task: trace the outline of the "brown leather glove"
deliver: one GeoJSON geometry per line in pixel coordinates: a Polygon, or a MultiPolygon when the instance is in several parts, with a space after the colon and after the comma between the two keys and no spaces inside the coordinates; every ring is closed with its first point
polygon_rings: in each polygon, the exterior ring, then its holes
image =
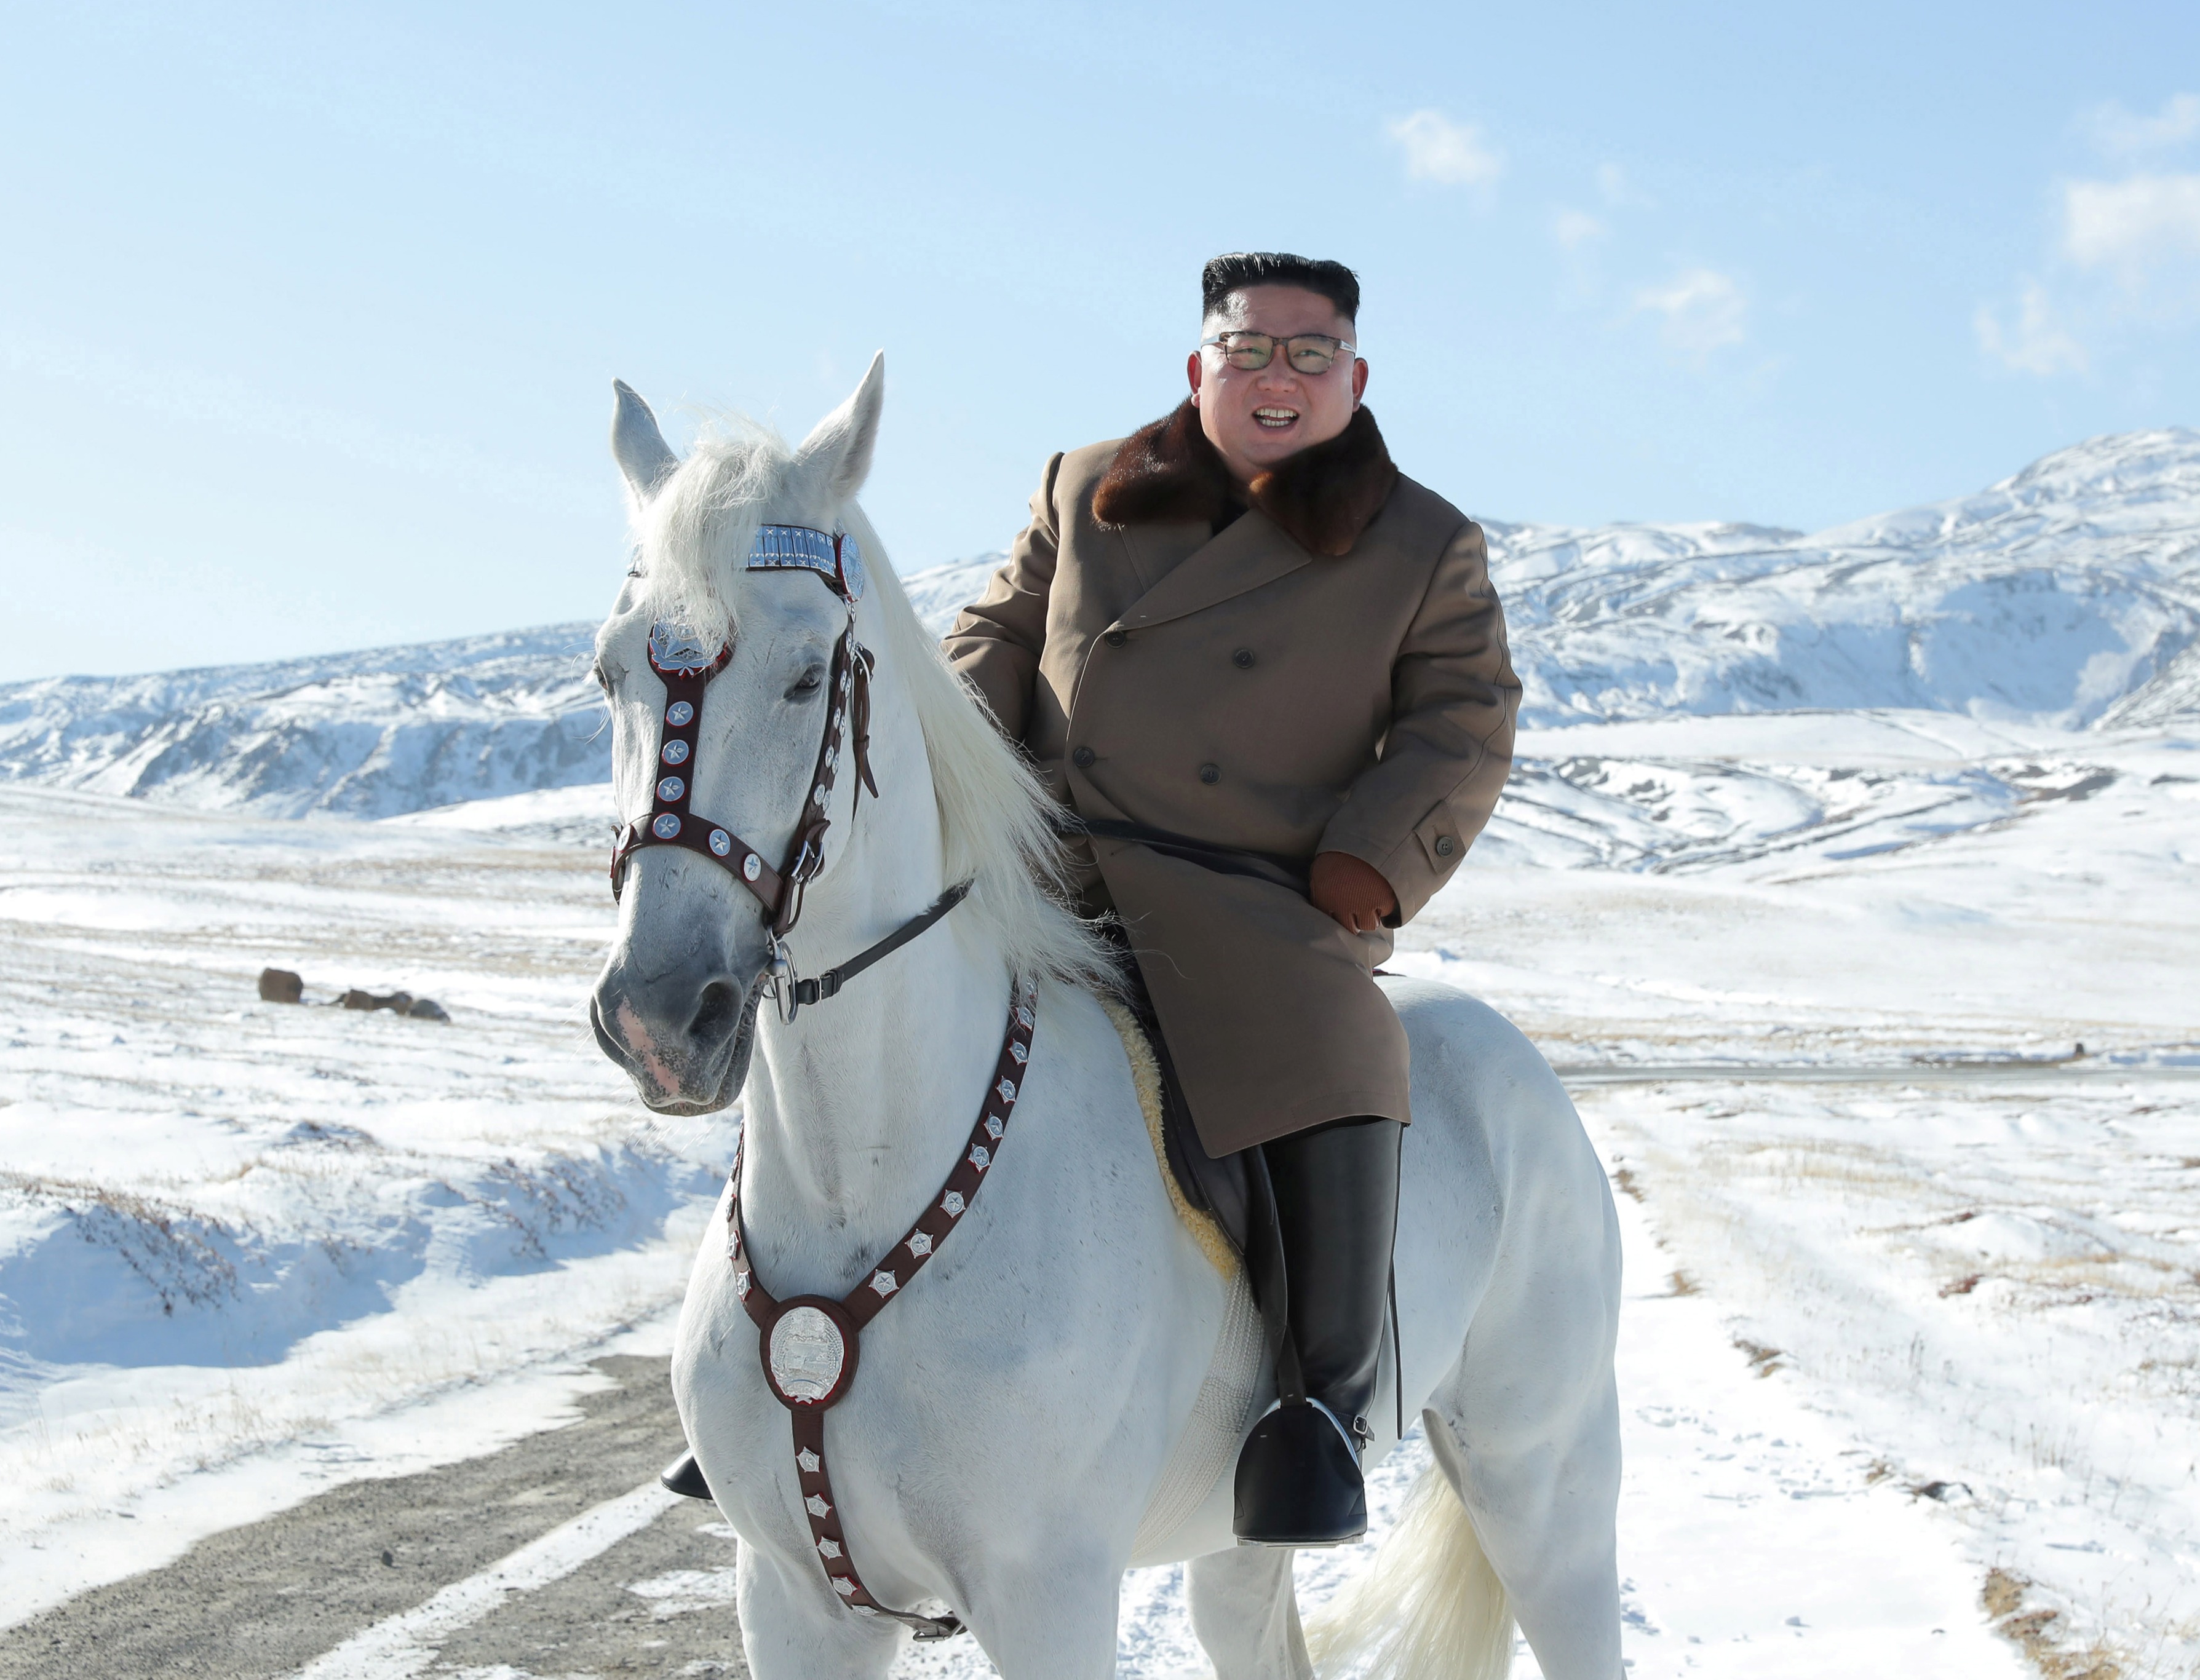
{"type": "Polygon", "coordinates": [[[1392,888],[1378,871],[1355,856],[1337,851],[1318,853],[1311,868],[1309,894],[1312,903],[1351,932],[1365,933],[1380,930],[1384,917],[1395,912],[1396,899],[1392,888]]]}

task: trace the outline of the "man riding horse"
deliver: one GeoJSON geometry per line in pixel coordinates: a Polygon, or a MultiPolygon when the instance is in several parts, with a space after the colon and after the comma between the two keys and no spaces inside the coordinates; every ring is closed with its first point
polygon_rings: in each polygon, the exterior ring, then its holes
{"type": "Polygon", "coordinates": [[[1366,1527],[1360,1459],[1378,1379],[1408,1096],[1407,1039],[1373,975],[1399,928],[1448,880],[1488,819],[1509,771],[1518,695],[1481,529],[1395,467],[1363,397],[1369,366],[1355,350],[1358,278],[1338,262],[1244,252],[1205,265],[1202,339],[1186,363],[1191,394],[1177,409],[1128,437],[1052,456],[1008,559],[945,640],[949,660],[1074,814],[1085,910],[1116,918],[1205,1153],[1243,1157],[1280,1247],[1288,1303],[1278,1363],[1282,1400],[1246,1440],[1237,1471],[1235,1524],[1241,1542],[1299,1547],[1350,1541],[1366,1527]]]}

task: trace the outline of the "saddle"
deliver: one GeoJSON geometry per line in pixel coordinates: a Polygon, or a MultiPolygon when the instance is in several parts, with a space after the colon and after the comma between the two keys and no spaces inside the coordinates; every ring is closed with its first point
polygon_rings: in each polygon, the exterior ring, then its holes
{"type": "Polygon", "coordinates": [[[1219,1230],[1238,1264],[1243,1265],[1257,1244],[1253,1226],[1256,1194],[1252,1149],[1217,1157],[1208,1155],[1199,1138],[1154,1009],[1134,963],[1125,963],[1123,1004],[1151,1055],[1158,1078],[1161,1140],[1167,1165],[1181,1199],[1219,1230]]]}
{"type": "MultiPolygon", "coordinates": [[[[1217,1157],[1206,1152],[1173,1067],[1164,1034],[1135,963],[1125,963],[1122,1002],[1103,1001],[1142,1083],[1141,1106],[1159,1109],[1157,1152],[1163,1156],[1178,1210],[1221,1273],[1240,1274],[1262,1321],[1267,1355],[1296,1368],[1296,1355],[1286,1320],[1288,1286],[1276,1205],[1265,1157],[1258,1146],[1217,1157]],[[1151,1094],[1142,1087],[1148,1063],[1159,1092],[1151,1094]]],[[[1398,1438],[1404,1435],[1402,1396],[1395,1381],[1400,1356],[1394,1275],[1388,1308],[1398,1438]]],[[[1121,942],[1120,923],[1103,924],[1115,941],[1121,942]]]]}

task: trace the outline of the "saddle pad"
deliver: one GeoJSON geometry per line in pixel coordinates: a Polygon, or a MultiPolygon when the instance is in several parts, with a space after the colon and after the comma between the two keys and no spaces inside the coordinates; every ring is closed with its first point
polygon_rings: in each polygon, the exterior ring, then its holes
{"type": "Polygon", "coordinates": [[[1200,1509],[1220,1482],[1233,1472],[1244,1437],[1251,1425],[1256,1384],[1264,1369],[1267,1351],[1261,1319],[1240,1268],[1230,1279],[1223,1324],[1206,1377],[1172,1455],[1153,1491],[1132,1542],[1132,1566],[1169,1556],[1167,1543],[1200,1509]]]}
{"type": "Polygon", "coordinates": [[[1267,1353],[1261,1316],[1252,1298],[1244,1267],[1212,1216],[1194,1209],[1184,1195],[1167,1160],[1162,1129],[1161,1074],[1155,1053],[1130,1010],[1110,998],[1099,1002],[1122,1039],[1162,1183],[1179,1218],[1226,1284],[1224,1318],[1205,1379],[1169,1460],[1156,1484],[1133,1540],[1132,1562],[1136,1566],[1156,1552],[1199,1510],[1222,1477],[1233,1467],[1243,1438],[1267,1353]]]}
{"type": "Polygon", "coordinates": [[[1243,1273],[1238,1250],[1214,1216],[1194,1207],[1186,1197],[1170,1162],[1164,1130],[1162,1078],[1159,1062],[1153,1047],[1130,1008],[1112,998],[1103,997],[1097,999],[1121,1039],[1129,1062],[1138,1098],[1161,1179],[1177,1215],[1217,1271],[1226,1277],[1243,1273]]]}

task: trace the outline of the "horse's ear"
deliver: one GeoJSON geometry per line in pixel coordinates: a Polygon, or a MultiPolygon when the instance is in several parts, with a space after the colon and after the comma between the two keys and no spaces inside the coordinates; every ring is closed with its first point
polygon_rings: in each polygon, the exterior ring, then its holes
{"type": "Polygon", "coordinates": [[[623,381],[614,380],[615,409],[611,429],[612,454],[637,501],[646,501],[678,465],[677,458],[665,443],[650,406],[623,381]]]}
{"type": "Polygon", "coordinates": [[[805,465],[813,465],[824,475],[822,488],[828,502],[836,508],[858,493],[869,471],[883,400],[883,351],[876,354],[859,386],[845,402],[822,420],[801,445],[797,454],[805,465]]]}

